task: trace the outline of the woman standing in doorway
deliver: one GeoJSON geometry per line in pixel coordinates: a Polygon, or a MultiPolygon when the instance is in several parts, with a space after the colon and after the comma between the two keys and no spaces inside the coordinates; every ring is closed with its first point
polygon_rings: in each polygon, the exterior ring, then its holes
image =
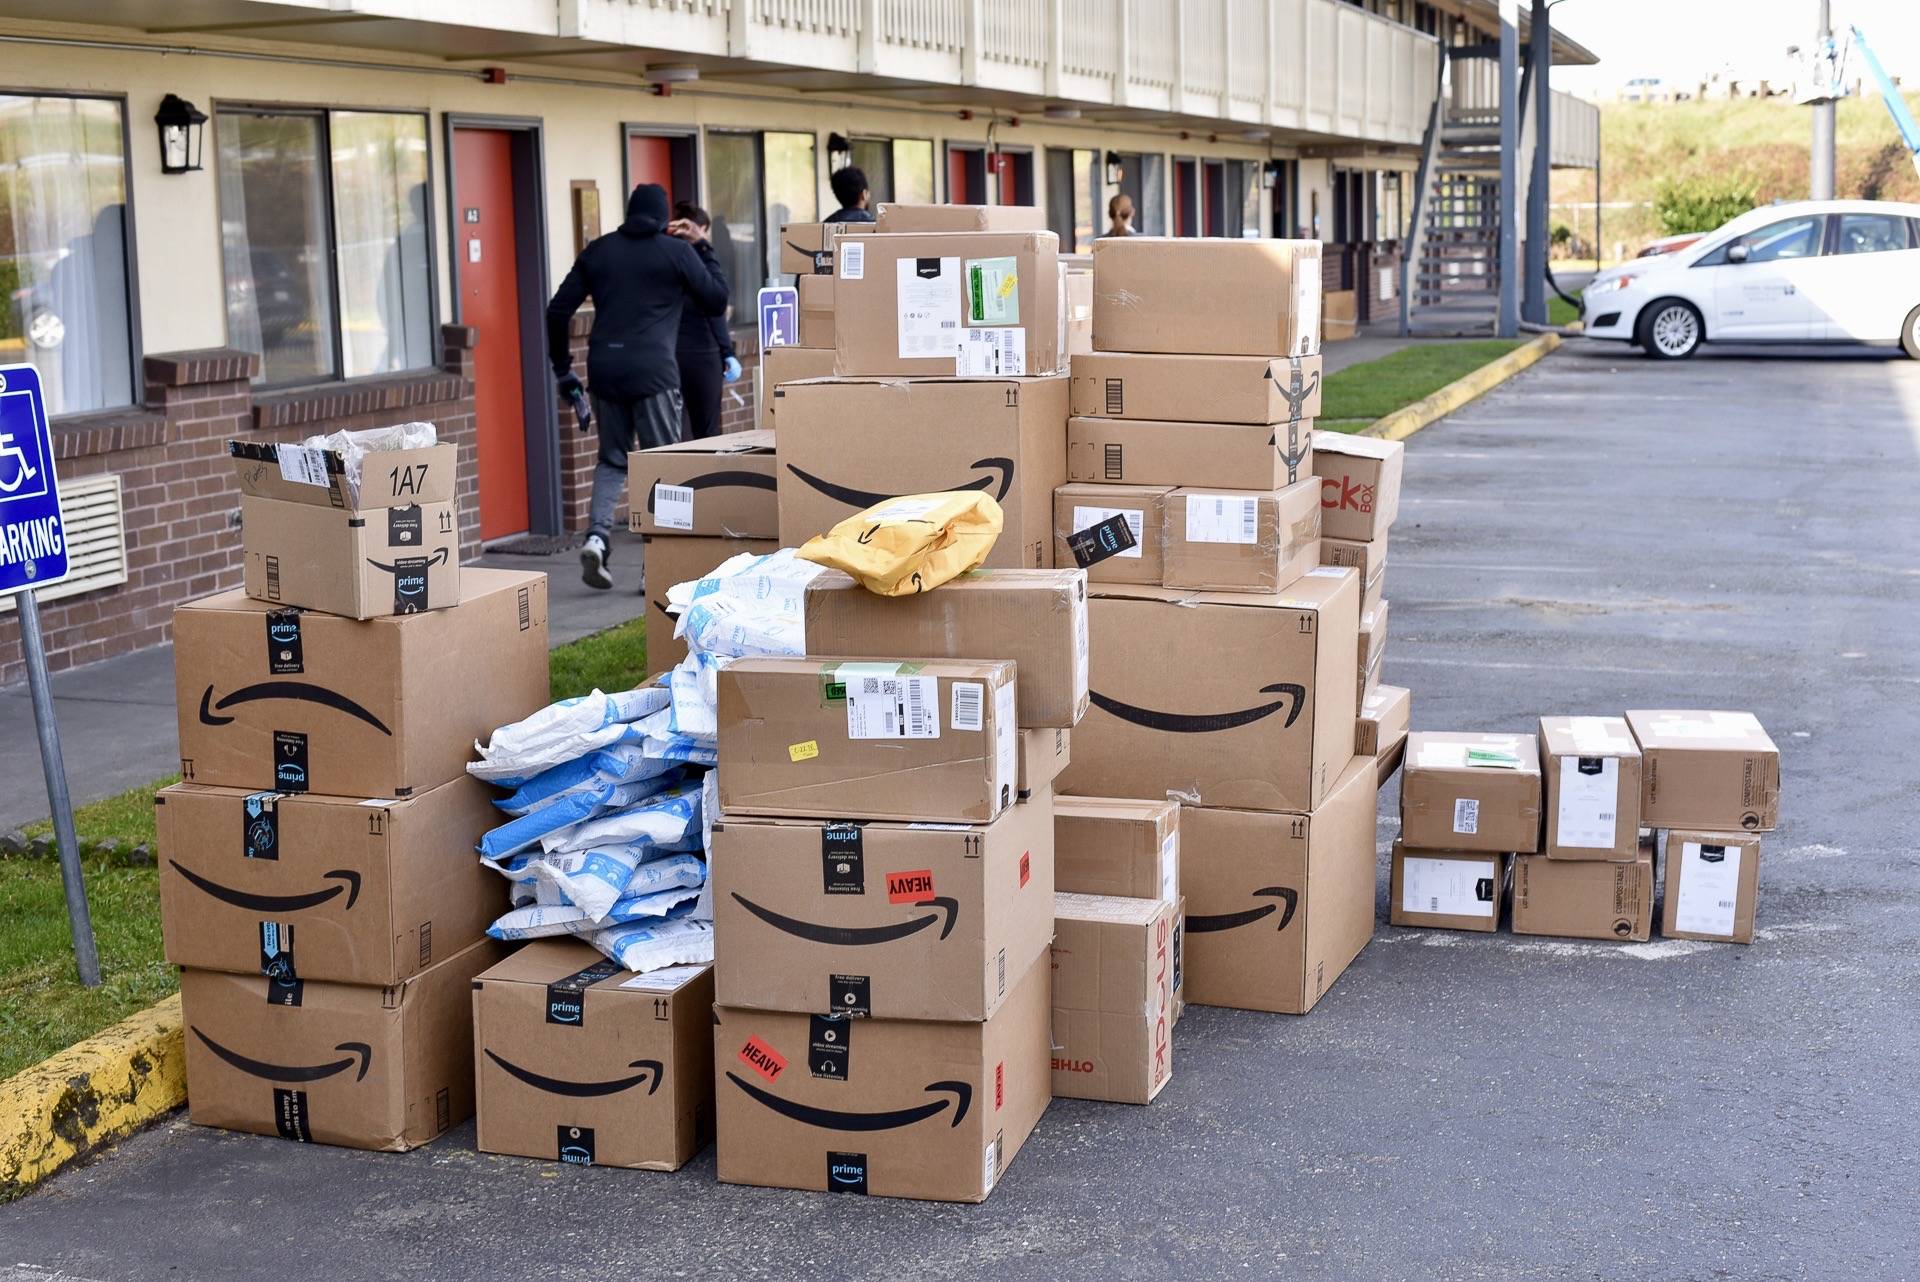
{"type": "MultiPolygon", "coordinates": [[[[737,381],[741,375],[741,365],[736,356],[726,314],[707,316],[690,307],[682,311],[677,351],[685,419],[684,439],[698,439],[720,435],[723,385],[737,381]]],[[[711,218],[703,208],[681,201],[674,208],[675,219],[690,221],[704,231],[710,230],[711,218]]]]}

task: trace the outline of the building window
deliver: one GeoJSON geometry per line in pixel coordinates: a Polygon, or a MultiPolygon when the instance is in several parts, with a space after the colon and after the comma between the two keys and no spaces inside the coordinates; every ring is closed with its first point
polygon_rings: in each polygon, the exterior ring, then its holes
{"type": "Polygon", "coordinates": [[[708,211],[713,221],[712,240],[729,282],[734,317],[743,323],[757,317],[757,290],[767,281],[779,277],[779,228],[786,223],[812,221],[818,217],[818,186],[814,135],[793,133],[710,133],[707,138],[708,211]]]}
{"type": "Polygon", "coordinates": [[[429,366],[433,363],[426,118],[411,114],[225,109],[216,113],[216,145],[229,344],[261,354],[260,384],[276,385],[359,377],[429,366]]]}
{"type": "Polygon", "coordinates": [[[890,199],[899,203],[930,204],[935,202],[934,169],[934,146],[930,139],[894,139],[891,144],[892,166],[890,177],[892,194],[890,199]]]}
{"type": "Polygon", "coordinates": [[[1398,241],[1404,236],[1403,212],[1403,175],[1396,171],[1377,173],[1375,177],[1375,229],[1373,239],[1378,242],[1398,241]]]}
{"type": "Polygon", "coordinates": [[[126,213],[126,153],[122,104],[108,99],[0,94],[0,308],[0,363],[27,362],[39,370],[48,414],[81,413],[130,404],[133,398],[133,357],[126,213]]]}

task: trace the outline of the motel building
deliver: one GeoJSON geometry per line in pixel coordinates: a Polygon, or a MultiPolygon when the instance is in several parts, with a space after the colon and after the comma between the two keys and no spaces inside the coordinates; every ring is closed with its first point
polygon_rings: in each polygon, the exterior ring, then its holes
{"type": "MultiPolygon", "coordinates": [[[[1088,252],[1114,193],[1130,194],[1146,235],[1320,238],[1327,289],[1350,292],[1360,322],[1398,323],[1421,197],[1445,166],[1426,164],[1449,120],[1489,117],[1501,7],[1492,0],[274,0],[0,0],[0,363],[32,362],[46,388],[76,576],[42,594],[49,659],[59,669],[165,642],[176,603],[239,583],[238,497],[225,445],[426,419],[460,447],[463,552],[552,541],[584,530],[593,445],[556,398],[545,348],[543,307],[584,241],[619,224],[630,186],[648,180],[711,211],[746,377],[726,391],[728,429],[755,422],[755,292],[779,277],[779,226],[832,213],[831,171],[858,164],[878,201],[1037,204],[1067,252],[1088,252]]],[[[1590,106],[1553,94],[1553,163],[1591,165],[1598,129],[1590,106]]],[[[0,616],[0,684],[23,675],[11,603],[0,616]]],[[[1584,48],[1555,32],[1555,62],[1592,62],[1584,48]]]]}

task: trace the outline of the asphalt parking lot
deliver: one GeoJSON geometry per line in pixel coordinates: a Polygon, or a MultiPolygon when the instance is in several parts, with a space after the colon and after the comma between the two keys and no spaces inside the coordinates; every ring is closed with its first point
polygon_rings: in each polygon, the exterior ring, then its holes
{"type": "MultiPolygon", "coordinates": [[[[835,1277],[1466,1279],[1912,1278],[1920,1242],[1913,1132],[1920,1067],[1920,888],[1913,750],[1920,731],[1920,363],[1866,352],[1722,353],[1657,365],[1625,349],[1578,342],[1409,443],[1406,498],[1389,555],[1387,680],[1412,687],[1415,728],[1528,730],[1539,714],[1661,706],[1751,708],[1783,749],[1783,825],[1764,845],[1758,941],[1749,948],[1673,941],[1624,946],[1395,930],[1383,924],[1359,959],[1305,1019],[1191,1007],[1176,1036],[1174,1081],[1152,1108],[1056,1101],[985,1206],[937,1206],[717,1186],[710,1154],[675,1176],[564,1167],[474,1154],[470,1125],[409,1156],[360,1154],[163,1123],[0,1213],[0,1279],[835,1277]]],[[[1382,794],[1381,859],[1392,837],[1397,783],[1382,794]]]]}

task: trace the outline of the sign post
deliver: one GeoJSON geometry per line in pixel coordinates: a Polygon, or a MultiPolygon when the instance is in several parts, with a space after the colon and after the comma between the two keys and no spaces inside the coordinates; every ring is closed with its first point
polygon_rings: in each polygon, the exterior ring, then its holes
{"type": "Polygon", "coordinates": [[[56,840],[77,968],[83,985],[95,988],[101,981],[99,961],[89,913],[34,590],[65,578],[69,572],[68,551],[54,468],[54,453],[37,369],[29,365],[0,365],[0,596],[15,593],[23,652],[56,840]]]}

